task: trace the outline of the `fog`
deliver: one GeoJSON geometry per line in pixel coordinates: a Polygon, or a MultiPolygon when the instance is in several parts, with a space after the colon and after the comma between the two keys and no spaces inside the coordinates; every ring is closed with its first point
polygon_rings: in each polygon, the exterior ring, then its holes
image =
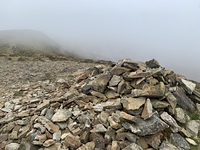
{"type": "Polygon", "coordinates": [[[145,61],[153,58],[158,60],[161,65],[178,73],[186,75],[188,78],[200,81],[200,31],[200,0],[98,0],[50,0],[4,0],[0,0],[0,30],[19,29],[32,29],[42,31],[55,40],[67,50],[88,58],[112,60],[116,61],[123,58],[130,58],[134,60],[138,60],[145,61]]]}

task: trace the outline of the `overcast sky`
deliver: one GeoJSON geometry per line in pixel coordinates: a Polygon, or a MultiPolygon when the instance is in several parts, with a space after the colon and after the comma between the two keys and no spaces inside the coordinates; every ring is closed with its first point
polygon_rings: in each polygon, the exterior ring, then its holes
{"type": "Polygon", "coordinates": [[[175,70],[178,73],[184,74],[188,77],[200,81],[200,0],[70,0],[0,0],[0,30],[13,29],[33,29],[40,30],[47,34],[52,38],[56,40],[61,44],[65,46],[65,48],[85,56],[100,59],[105,59],[117,61],[122,58],[131,58],[134,60],[140,60],[144,61],[154,58],[158,60],[161,64],[167,68],[175,70]]]}

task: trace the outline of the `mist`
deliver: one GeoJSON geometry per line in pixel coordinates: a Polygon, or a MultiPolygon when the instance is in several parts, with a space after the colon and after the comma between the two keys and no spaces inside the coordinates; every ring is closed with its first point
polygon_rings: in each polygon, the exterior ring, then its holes
{"type": "Polygon", "coordinates": [[[0,0],[0,30],[21,29],[30,29],[42,31],[57,42],[66,50],[88,58],[118,61],[119,59],[128,58],[139,61],[145,61],[153,58],[159,61],[162,66],[173,70],[177,73],[182,74],[191,79],[200,81],[200,31],[200,0],[128,0],[124,1],[120,0],[103,0],[99,1],[89,0],[50,0],[14,0],[0,0]]]}

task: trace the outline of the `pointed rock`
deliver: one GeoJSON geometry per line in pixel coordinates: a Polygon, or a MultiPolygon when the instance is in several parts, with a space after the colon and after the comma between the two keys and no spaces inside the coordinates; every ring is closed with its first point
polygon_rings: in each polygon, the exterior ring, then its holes
{"type": "Polygon", "coordinates": [[[149,118],[153,115],[153,110],[152,105],[150,99],[147,99],[145,104],[144,107],[141,117],[145,120],[149,118]]]}

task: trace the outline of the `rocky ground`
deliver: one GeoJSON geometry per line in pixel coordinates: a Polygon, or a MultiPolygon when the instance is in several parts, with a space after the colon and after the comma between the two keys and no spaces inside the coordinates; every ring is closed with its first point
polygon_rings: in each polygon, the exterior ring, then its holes
{"type": "Polygon", "coordinates": [[[46,58],[37,60],[23,59],[16,57],[1,57],[0,64],[0,149],[13,150],[62,150],[66,149],[91,150],[121,150],[155,150],[200,150],[200,95],[197,83],[188,80],[182,76],[175,74],[174,72],[161,67],[157,61],[153,60],[146,62],[136,62],[129,60],[122,60],[115,64],[110,62],[74,59],[50,59],[46,58]]]}

